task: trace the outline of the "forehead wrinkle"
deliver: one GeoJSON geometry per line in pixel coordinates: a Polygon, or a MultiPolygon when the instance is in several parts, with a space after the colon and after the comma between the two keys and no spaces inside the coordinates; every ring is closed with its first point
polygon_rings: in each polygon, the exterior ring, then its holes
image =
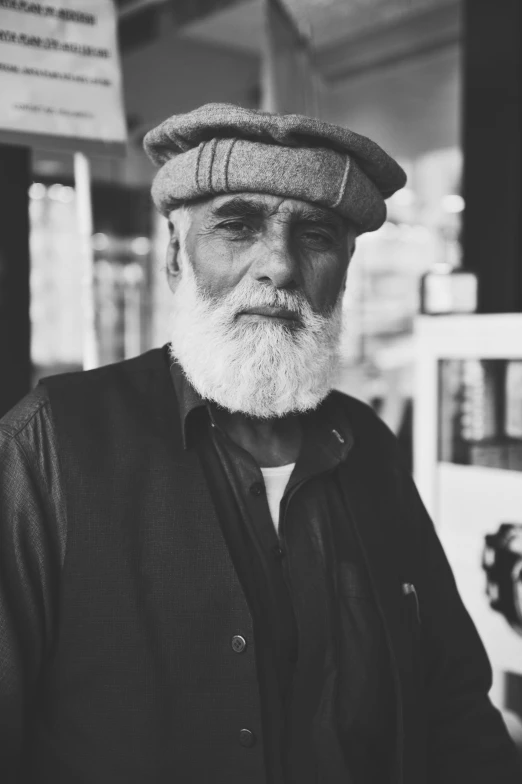
{"type": "Polygon", "coordinates": [[[211,213],[213,217],[260,217],[265,218],[277,214],[281,216],[288,215],[292,223],[302,221],[318,224],[322,224],[341,231],[344,223],[339,217],[327,210],[313,204],[292,202],[282,197],[277,205],[270,205],[261,197],[255,196],[247,197],[238,195],[212,208],[211,213]]]}

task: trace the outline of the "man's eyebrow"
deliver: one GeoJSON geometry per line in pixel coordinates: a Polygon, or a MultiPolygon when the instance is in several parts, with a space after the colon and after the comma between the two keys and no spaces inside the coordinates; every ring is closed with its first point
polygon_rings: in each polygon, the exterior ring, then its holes
{"type": "Polygon", "coordinates": [[[235,197],[213,208],[211,213],[216,217],[236,217],[238,218],[247,216],[254,217],[258,217],[266,215],[268,211],[266,206],[263,201],[259,200],[246,199],[242,197],[235,197]]]}
{"type": "Polygon", "coordinates": [[[341,218],[328,211],[313,207],[314,206],[307,206],[300,209],[293,214],[293,219],[328,226],[337,230],[341,230],[343,226],[343,222],[341,218]]]}

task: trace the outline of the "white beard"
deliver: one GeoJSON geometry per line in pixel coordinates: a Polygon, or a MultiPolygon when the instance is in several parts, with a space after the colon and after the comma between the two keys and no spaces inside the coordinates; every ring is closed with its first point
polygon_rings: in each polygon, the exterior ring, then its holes
{"type": "Polygon", "coordinates": [[[181,279],[175,292],[170,325],[171,357],[179,363],[194,388],[201,396],[232,412],[240,412],[254,418],[269,419],[316,408],[331,390],[339,359],[338,355],[342,325],[342,293],[329,316],[315,314],[303,295],[245,279],[229,294],[217,302],[199,289],[191,264],[183,248],[181,252],[181,279]],[[304,326],[284,325],[277,321],[237,319],[237,314],[246,309],[264,306],[283,307],[298,313],[304,326]]]}

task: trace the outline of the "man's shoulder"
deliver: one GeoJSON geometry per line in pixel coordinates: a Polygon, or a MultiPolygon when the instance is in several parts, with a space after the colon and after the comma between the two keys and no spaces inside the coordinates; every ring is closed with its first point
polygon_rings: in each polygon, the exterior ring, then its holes
{"type": "Polygon", "coordinates": [[[157,348],[133,358],[90,370],[64,373],[42,378],[37,386],[27,394],[0,419],[0,438],[3,444],[18,441],[26,436],[36,443],[38,438],[38,433],[50,436],[54,428],[55,403],[70,396],[75,401],[74,389],[82,394],[81,401],[84,405],[93,394],[101,399],[109,388],[119,384],[128,385],[132,377],[158,372],[165,372],[166,353],[164,348],[157,348]]]}
{"type": "Polygon", "coordinates": [[[49,390],[80,386],[91,387],[99,385],[104,386],[118,379],[123,379],[138,375],[146,374],[152,371],[165,371],[165,348],[155,348],[136,357],[105,365],[94,369],[65,373],[46,377],[41,380],[41,384],[49,390]]]}
{"type": "Polygon", "coordinates": [[[352,412],[368,418],[375,418],[376,415],[373,408],[367,403],[359,399],[337,389],[333,389],[330,394],[330,398],[336,405],[340,406],[348,412],[352,412]]]}
{"type": "Polygon", "coordinates": [[[36,419],[40,419],[48,408],[49,402],[47,392],[43,387],[39,386],[27,394],[0,419],[0,431],[4,437],[11,438],[15,438],[32,424],[36,419]]]}
{"type": "Polygon", "coordinates": [[[394,435],[388,427],[369,404],[359,399],[338,390],[333,390],[330,394],[330,398],[334,405],[340,408],[349,419],[353,430],[360,433],[365,433],[372,432],[386,440],[395,439],[394,435]]]}
{"type": "Polygon", "coordinates": [[[162,428],[175,428],[178,404],[171,375],[168,352],[165,347],[151,350],[137,357],[90,370],[58,375],[42,379],[41,384],[47,389],[54,424],[59,442],[72,444],[89,443],[99,440],[99,447],[110,442],[115,444],[125,436],[157,432],[162,428]]]}

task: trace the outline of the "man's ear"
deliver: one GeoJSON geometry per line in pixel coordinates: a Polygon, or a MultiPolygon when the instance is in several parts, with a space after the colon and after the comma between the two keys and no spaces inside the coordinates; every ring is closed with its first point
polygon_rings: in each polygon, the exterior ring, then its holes
{"type": "Polygon", "coordinates": [[[167,248],[166,259],[167,280],[170,289],[174,292],[179,282],[181,274],[181,270],[179,262],[180,244],[174,226],[169,222],[170,240],[167,248]]]}

